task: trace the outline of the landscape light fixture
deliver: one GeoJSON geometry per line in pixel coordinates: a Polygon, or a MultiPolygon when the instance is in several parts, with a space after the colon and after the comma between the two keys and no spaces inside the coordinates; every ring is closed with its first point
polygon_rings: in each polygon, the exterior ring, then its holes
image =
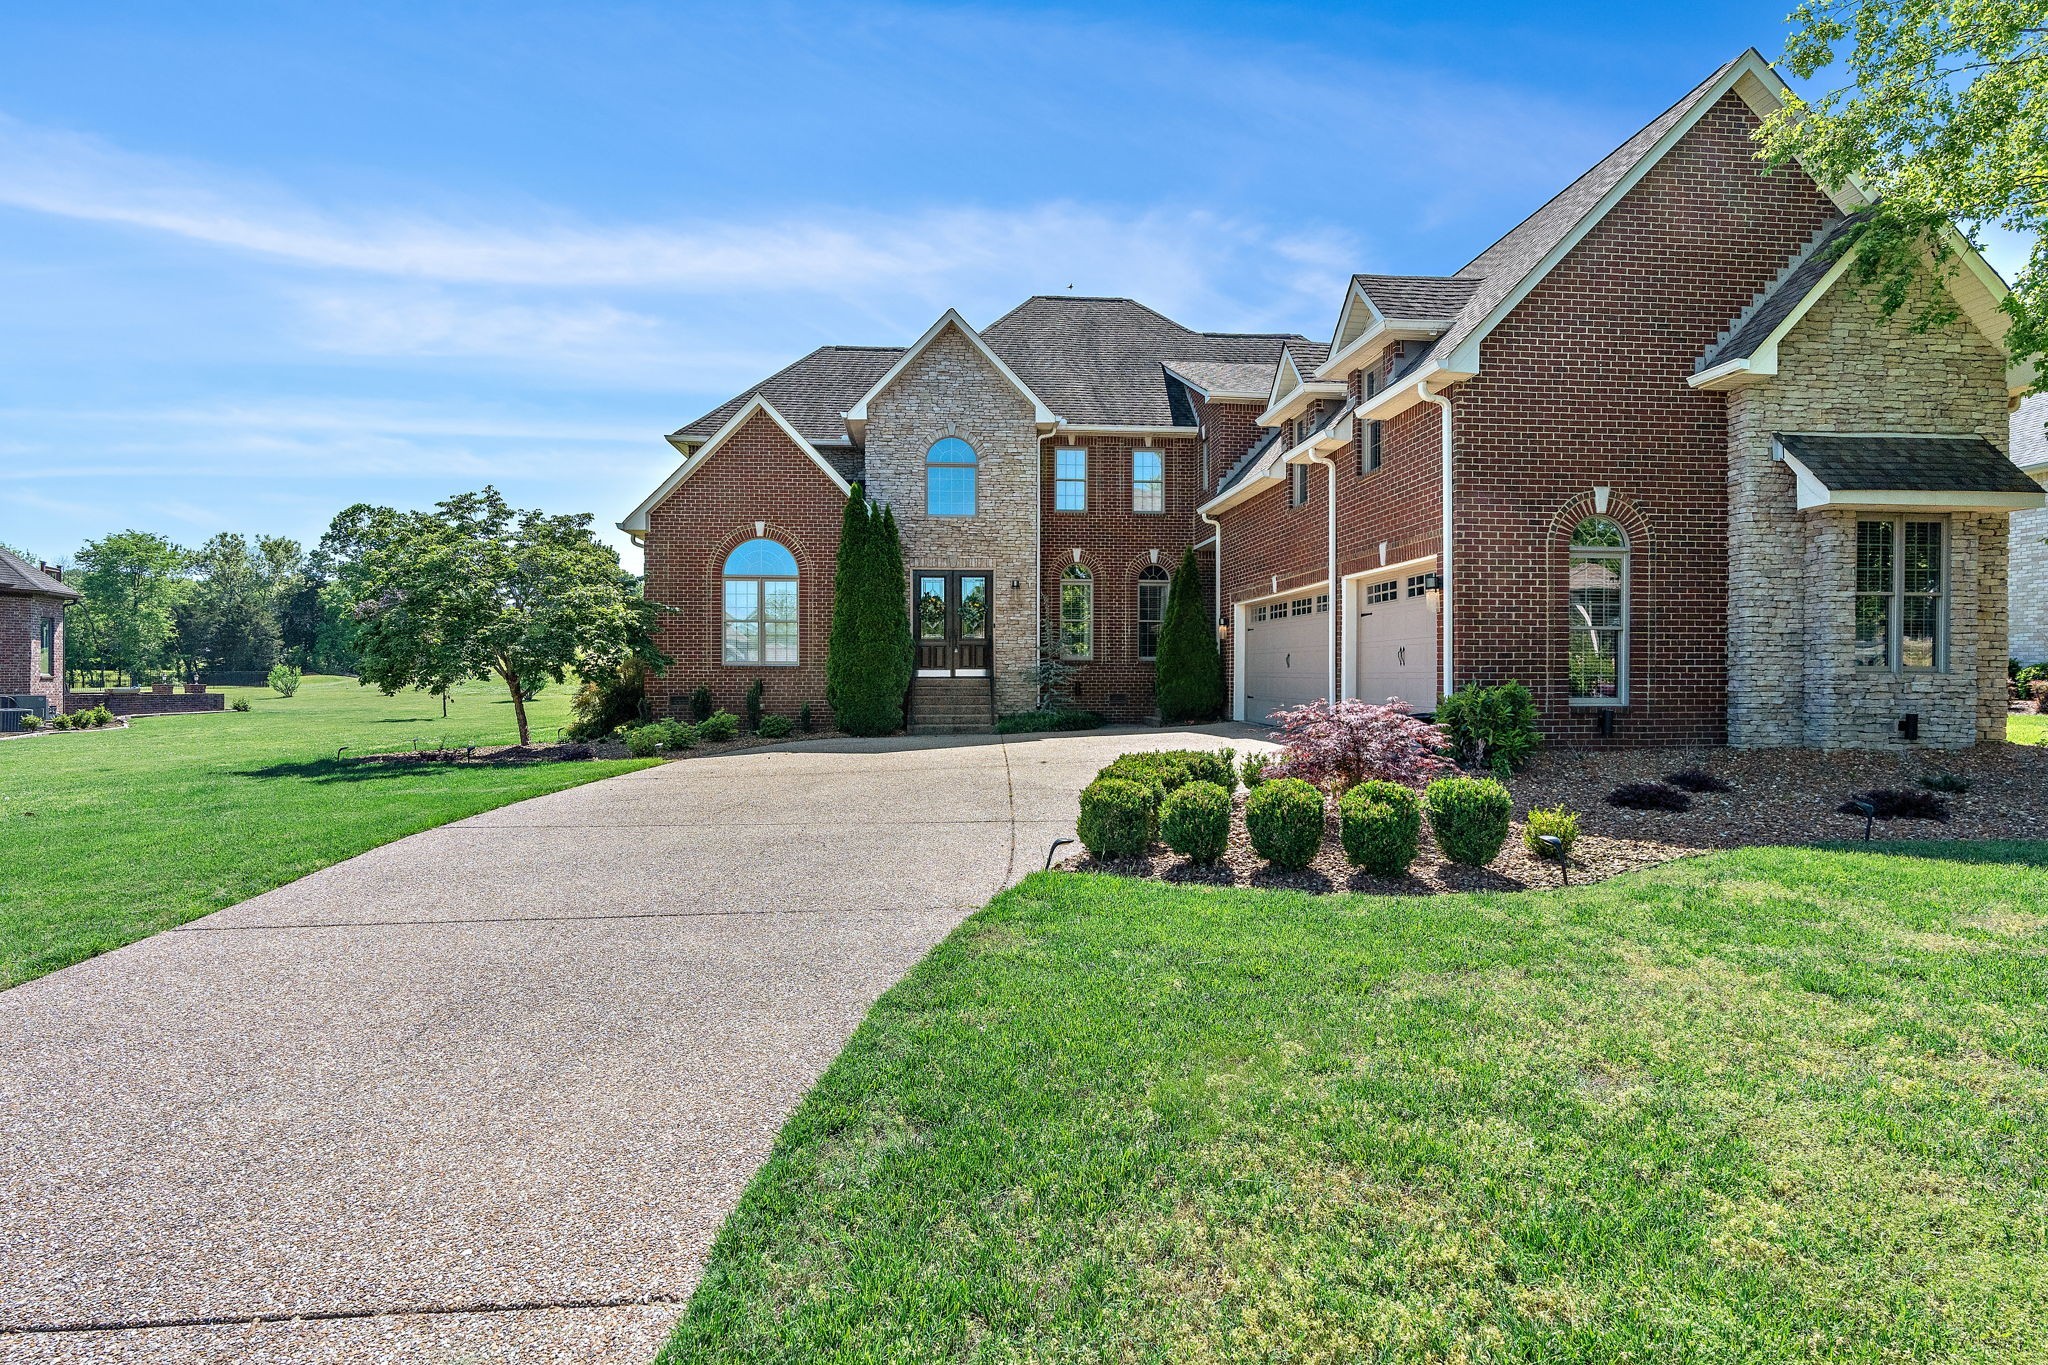
{"type": "Polygon", "coordinates": [[[1056,838],[1050,845],[1045,861],[1043,870],[1049,870],[1056,852],[1061,846],[1076,842],[1070,838],[1056,838]]]}
{"type": "Polygon", "coordinates": [[[1557,835],[1538,835],[1538,841],[1559,864],[1562,884],[1569,886],[1568,864],[1562,838],[1557,835]]]}
{"type": "Polygon", "coordinates": [[[1872,802],[1861,798],[1852,798],[1848,804],[1857,814],[1861,814],[1866,820],[1865,843],[1871,840],[1874,821],[1876,814],[1876,807],[1872,802]]]}

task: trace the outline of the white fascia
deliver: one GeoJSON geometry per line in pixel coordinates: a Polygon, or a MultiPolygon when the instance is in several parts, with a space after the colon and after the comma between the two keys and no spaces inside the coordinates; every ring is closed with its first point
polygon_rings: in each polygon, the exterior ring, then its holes
{"type": "Polygon", "coordinates": [[[1035,422],[1044,433],[1057,427],[1061,420],[992,349],[981,336],[955,309],[949,308],[848,411],[842,414],[855,441],[863,439],[869,404],[902,374],[910,364],[950,326],[955,327],[1000,374],[1032,405],[1035,422]]]}
{"type": "Polygon", "coordinates": [[[1473,372],[1455,370],[1432,362],[1418,373],[1407,374],[1378,394],[1361,402],[1353,415],[1365,421],[1385,421],[1410,409],[1422,401],[1417,389],[1417,383],[1426,383],[1431,393],[1440,393],[1451,386],[1474,377],[1473,372]]]}
{"type": "Polygon", "coordinates": [[[1105,435],[1125,437],[1192,438],[1200,434],[1200,427],[1164,425],[1072,424],[1060,421],[1053,432],[1043,433],[1045,440],[1074,435],[1105,435]]]}
{"type": "Polygon", "coordinates": [[[1451,319],[1393,319],[1381,317],[1342,350],[1335,353],[1315,371],[1315,378],[1347,381],[1352,373],[1374,362],[1387,344],[1405,340],[1429,340],[1442,335],[1451,325],[1451,319]]]}
{"type": "Polygon", "coordinates": [[[808,456],[843,495],[850,494],[850,486],[837,469],[758,392],[711,437],[693,450],[688,449],[690,441],[670,441],[685,452],[686,458],[653,493],[616,525],[637,542],[648,532],[648,514],[699,469],[756,413],[766,414],[803,453],[808,456]]]}

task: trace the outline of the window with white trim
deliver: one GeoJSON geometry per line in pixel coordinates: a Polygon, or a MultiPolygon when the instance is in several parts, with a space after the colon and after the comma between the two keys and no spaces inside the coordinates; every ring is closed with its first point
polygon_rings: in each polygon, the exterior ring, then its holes
{"type": "Polygon", "coordinates": [[[1159,513],[1164,511],[1163,453],[1155,448],[1137,448],[1132,451],[1132,510],[1136,513],[1159,513]]]}
{"type": "Polygon", "coordinates": [[[971,445],[958,437],[947,436],[934,443],[927,452],[927,516],[974,516],[977,510],[978,456],[971,445]]]}
{"type": "Polygon", "coordinates": [[[1290,465],[1290,506],[1299,507],[1307,503],[1309,495],[1309,467],[1305,464],[1290,465]]]}
{"type": "Polygon", "coordinates": [[[1379,469],[1383,463],[1383,425],[1379,420],[1363,421],[1360,436],[1360,473],[1365,474],[1379,469]]]}
{"type": "Polygon", "coordinates": [[[726,664],[765,665],[792,665],[798,663],[798,569],[793,554],[779,542],[765,538],[746,541],[729,554],[723,567],[722,658],[726,664]]]}
{"type": "Polygon", "coordinates": [[[1630,552],[1626,536],[1619,524],[1604,515],[1582,518],[1571,531],[1567,604],[1569,697],[1573,705],[1624,705],[1628,699],[1630,552]]]}
{"type": "Polygon", "coordinates": [[[1087,474],[1088,452],[1080,448],[1064,448],[1055,450],[1054,509],[1063,512],[1081,512],[1087,509],[1087,474]]]}
{"type": "Polygon", "coordinates": [[[45,615],[40,618],[38,626],[39,632],[38,648],[40,676],[47,677],[55,676],[56,637],[58,618],[52,615],[45,615]]]}
{"type": "Polygon", "coordinates": [[[1947,622],[1945,525],[1942,521],[1903,519],[1858,520],[1855,554],[1854,657],[1857,667],[1898,671],[1935,671],[1945,667],[1947,622]]]}
{"type": "Polygon", "coordinates": [[[1063,659],[1088,661],[1093,655],[1093,586],[1091,573],[1079,564],[1069,566],[1062,574],[1060,588],[1060,642],[1063,659]]]}
{"type": "Polygon", "coordinates": [[[1170,579],[1165,569],[1152,564],[1140,572],[1137,587],[1137,655],[1140,660],[1154,660],[1157,656],[1159,635],[1163,622],[1170,579]]]}

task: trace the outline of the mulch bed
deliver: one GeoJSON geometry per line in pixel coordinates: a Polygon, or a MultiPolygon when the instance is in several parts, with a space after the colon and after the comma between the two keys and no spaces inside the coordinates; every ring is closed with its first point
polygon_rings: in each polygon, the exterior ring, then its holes
{"type": "Polygon", "coordinates": [[[1553,887],[1560,883],[1558,864],[1530,856],[1521,843],[1521,816],[1530,808],[1564,806],[1580,815],[1580,836],[1571,855],[1570,880],[1585,883],[1711,849],[1861,839],[1865,822],[1835,809],[1856,793],[1878,789],[1918,790],[1914,778],[1939,771],[1970,779],[1969,792],[1940,794],[1951,812],[1949,822],[1909,819],[1877,822],[1874,837],[1904,839],[2039,839],[2048,831],[2048,747],[2002,744],[1950,752],[1893,753],[1796,750],[1678,749],[1546,752],[1510,782],[1517,817],[1501,853],[1484,869],[1465,868],[1443,860],[1425,823],[1419,855],[1404,879],[1368,877],[1344,860],[1334,805],[1326,817],[1324,846],[1313,864],[1297,872],[1273,867],[1252,850],[1242,819],[1243,793],[1235,801],[1230,849],[1219,863],[1200,866],[1158,845],[1149,857],[1103,860],[1079,850],[1061,862],[1067,868],[1185,884],[1401,894],[1553,887]],[[1688,813],[1634,811],[1606,805],[1606,794],[1628,781],[1657,781],[1688,767],[1704,769],[1730,783],[1729,793],[1694,793],[1688,813]]]}

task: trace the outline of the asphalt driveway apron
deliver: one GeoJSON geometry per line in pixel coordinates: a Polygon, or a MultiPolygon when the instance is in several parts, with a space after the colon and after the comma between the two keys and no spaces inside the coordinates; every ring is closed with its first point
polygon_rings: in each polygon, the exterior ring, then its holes
{"type": "Polygon", "coordinates": [[[1051,736],[1019,741],[844,741],[681,761],[517,804],[399,841],[185,926],[0,994],[0,1361],[647,1361],[695,1283],[711,1240],[786,1117],[878,996],[975,907],[1041,863],[1052,839],[1071,835],[1075,792],[1110,755],[1131,748],[1226,742],[1213,730],[1051,736]]]}

